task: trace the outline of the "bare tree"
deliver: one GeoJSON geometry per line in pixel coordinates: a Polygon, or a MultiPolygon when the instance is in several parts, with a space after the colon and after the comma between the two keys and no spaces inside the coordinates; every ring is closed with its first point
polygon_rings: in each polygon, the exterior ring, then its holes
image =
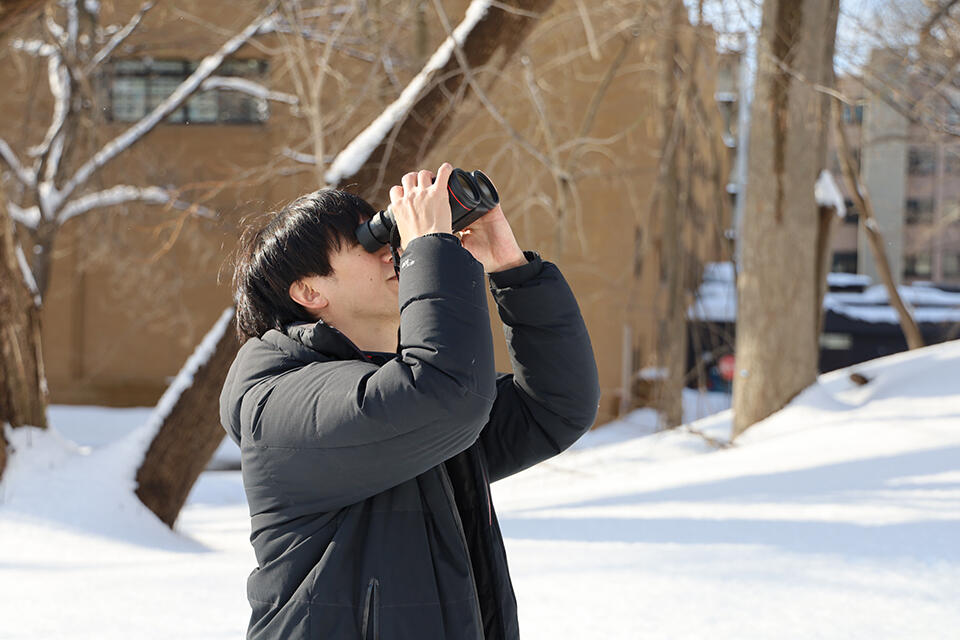
{"type": "Polygon", "coordinates": [[[825,277],[817,263],[816,248],[823,244],[816,235],[824,231],[818,223],[818,210],[814,194],[815,181],[826,162],[826,136],[829,124],[829,98],[817,88],[833,85],[833,60],[838,12],[838,0],[768,0],[764,3],[759,45],[749,153],[749,182],[740,241],[742,256],[738,280],[737,373],[734,383],[734,436],[781,408],[816,379],[820,314],[819,293],[824,285],[816,279],[825,277]]]}

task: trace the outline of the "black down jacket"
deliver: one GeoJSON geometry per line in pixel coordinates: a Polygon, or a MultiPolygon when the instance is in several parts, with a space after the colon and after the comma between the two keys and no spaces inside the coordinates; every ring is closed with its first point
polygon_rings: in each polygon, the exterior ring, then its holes
{"type": "Polygon", "coordinates": [[[252,608],[248,639],[516,640],[519,636],[516,604],[488,484],[557,454],[578,439],[595,420],[599,394],[597,372],[590,342],[574,297],[557,268],[528,251],[528,264],[489,276],[513,361],[514,374],[496,375],[482,266],[448,233],[412,239],[401,259],[399,293],[401,313],[399,354],[363,353],[339,331],[323,323],[293,325],[283,332],[273,330],[244,344],[229,372],[221,397],[221,422],[242,451],[242,474],[252,520],[251,538],[258,564],[248,579],[247,592],[252,608]]]}

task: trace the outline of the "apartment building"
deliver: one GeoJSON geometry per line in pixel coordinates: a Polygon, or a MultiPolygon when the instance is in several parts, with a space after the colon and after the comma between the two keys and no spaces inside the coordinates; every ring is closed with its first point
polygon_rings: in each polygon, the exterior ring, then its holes
{"type": "MultiPolygon", "coordinates": [[[[890,97],[886,91],[871,92],[860,77],[840,78],[840,88],[852,103],[843,107],[843,121],[863,183],[868,191],[887,249],[887,254],[895,279],[900,283],[931,282],[950,287],[960,287],[960,137],[942,132],[928,123],[912,121],[906,117],[903,107],[890,97]]],[[[848,216],[833,229],[833,271],[866,274],[879,281],[867,241],[859,225],[860,214],[847,196],[848,216]]],[[[840,175],[835,149],[831,146],[831,170],[840,175]]],[[[960,114],[945,112],[945,120],[960,122],[960,114]]]]}

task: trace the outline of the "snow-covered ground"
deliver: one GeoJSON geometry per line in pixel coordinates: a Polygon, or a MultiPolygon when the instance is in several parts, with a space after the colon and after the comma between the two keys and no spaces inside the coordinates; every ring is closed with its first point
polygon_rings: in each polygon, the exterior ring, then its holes
{"type": "MultiPolygon", "coordinates": [[[[843,370],[827,374],[778,414],[749,430],[733,447],[715,448],[695,431],[723,442],[730,434],[730,412],[719,412],[684,429],[652,434],[653,414],[640,411],[622,422],[595,430],[564,455],[493,486],[509,554],[525,640],[589,639],[960,638],[960,362],[960,340],[855,366],[872,381],[858,388],[843,370]]],[[[16,449],[0,488],[0,638],[241,638],[248,614],[243,583],[253,564],[246,507],[238,471],[207,471],[198,482],[173,532],[164,527],[132,497],[132,472],[142,444],[133,429],[150,411],[105,412],[101,409],[56,409],[50,414],[55,429],[48,433],[20,429],[7,432],[16,449]]],[[[705,413],[720,407],[710,398],[687,407],[705,413]]]]}

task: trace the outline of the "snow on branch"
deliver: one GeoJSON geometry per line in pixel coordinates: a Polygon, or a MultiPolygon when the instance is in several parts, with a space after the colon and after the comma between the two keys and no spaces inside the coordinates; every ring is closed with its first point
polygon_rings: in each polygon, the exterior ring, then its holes
{"type": "Polygon", "coordinates": [[[140,23],[147,12],[155,6],[155,2],[151,0],[142,5],[137,13],[132,16],[125,26],[117,31],[110,39],[92,58],[84,70],[84,74],[88,75],[113,53],[116,49],[136,28],[140,23]]]}
{"type": "Polygon", "coordinates": [[[138,187],[127,185],[118,185],[111,188],[88,194],[74,199],[59,212],[58,219],[61,223],[96,208],[111,206],[136,201],[152,204],[168,204],[175,208],[183,210],[192,210],[197,216],[212,218],[216,216],[215,212],[206,207],[177,199],[174,193],[166,189],[154,186],[146,187],[138,187]]]}
{"type": "Polygon", "coordinates": [[[36,57],[44,57],[58,54],[58,49],[52,45],[36,39],[26,40],[17,38],[11,44],[12,48],[36,57]]]}
{"type": "Polygon", "coordinates": [[[52,16],[48,14],[45,16],[44,23],[49,35],[58,43],[61,48],[67,45],[68,39],[66,31],[54,20],[52,16]]]}
{"type": "Polygon", "coordinates": [[[214,53],[204,58],[198,65],[195,71],[187,78],[166,98],[149,113],[116,137],[108,142],[78,169],[57,195],[61,200],[69,197],[79,186],[83,184],[98,170],[153,129],[161,121],[180,107],[221,64],[225,58],[238,50],[269,20],[276,6],[276,2],[271,2],[266,10],[262,13],[245,28],[226,42],[214,53]]]}
{"type": "Polygon", "coordinates": [[[36,186],[36,175],[23,167],[16,155],[5,140],[0,137],[0,157],[10,168],[14,173],[18,181],[27,188],[32,188],[36,186]]]}
{"type": "Polygon", "coordinates": [[[295,161],[302,164],[313,165],[317,164],[315,154],[300,152],[287,147],[284,147],[281,152],[282,155],[295,161]]]}
{"type": "Polygon", "coordinates": [[[212,76],[201,83],[201,90],[209,90],[214,89],[229,90],[247,94],[264,101],[271,100],[293,105],[298,104],[298,98],[294,95],[269,89],[263,85],[247,79],[236,77],[212,76]]]}
{"type": "Polygon", "coordinates": [[[24,253],[21,245],[17,242],[16,251],[17,261],[25,284],[34,297],[34,302],[37,307],[40,307],[42,303],[42,297],[32,271],[24,253]]]}
{"type": "Polygon", "coordinates": [[[469,34],[484,16],[491,4],[491,0],[473,0],[467,9],[463,20],[438,48],[424,66],[418,75],[411,80],[398,98],[392,103],[363,131],[358,135],[338,154],[325,174],[324,179],[330,185],[336,185],[346,178],[355,175],[387,135],[409,112],[436,72],[442,69],[447,63],[456,46],[462,45],[469,34]]]}
{"type": "Polygon", "coordinates": [[[36,229],[39,224],[41,218],[40,209],[36,206],[29,207],[25,209],[13,202],[8,201],[7,205],[10,216],[14,221],[32,229],[36,229]]]}
{"type": "Polygon", "coordinates": [[[845,200],[839,187],[830,171],[824,169],[821,172],[815,184],[815,199],[818,206],[829,207],[833,207],[837,216],[842,218],[846,216],[846,211],[845,200]]]}
{"type": "Polygon", "coordinates": [[[54,99],[54,112],[52,120],[42,142],[35,150],[39,155],[46,155],[43,181],[52,183],[56,175],[63,150],[63,140],[62,133],[68,117],[71,95],[69,73],[60,56],[50,56],[48,60],[48,82],[51,93],[54,99]]]}

